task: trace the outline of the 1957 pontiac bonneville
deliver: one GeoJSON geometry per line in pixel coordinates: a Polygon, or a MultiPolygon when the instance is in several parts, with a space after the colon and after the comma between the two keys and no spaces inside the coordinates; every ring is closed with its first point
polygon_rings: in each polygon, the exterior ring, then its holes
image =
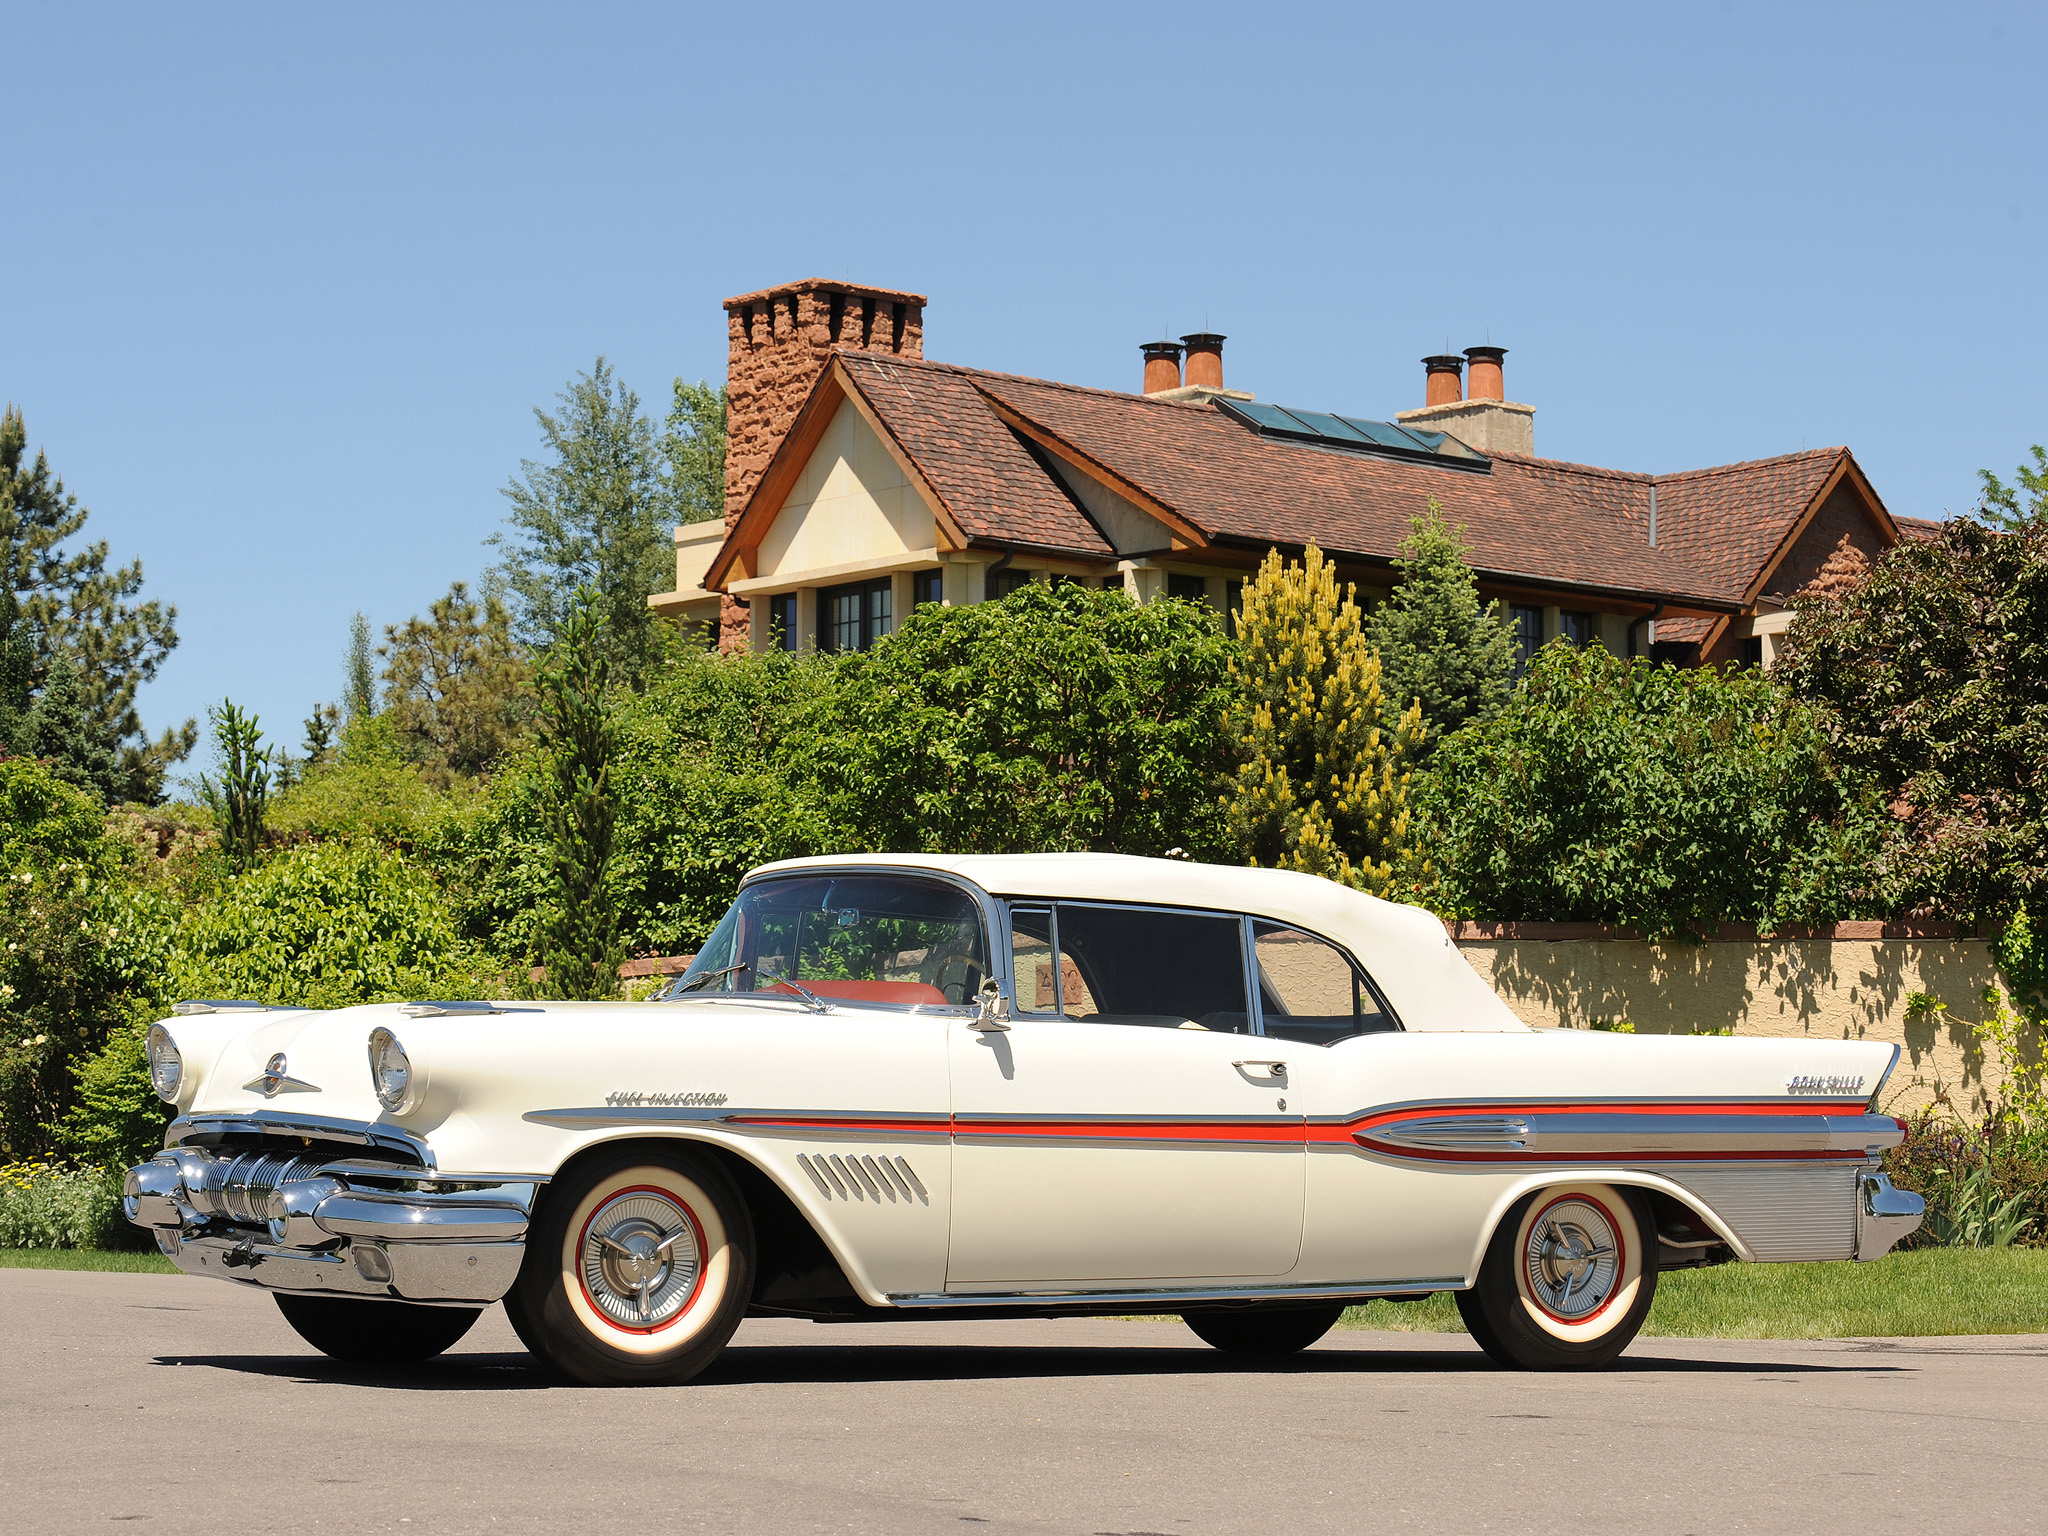
{"type": "Polygon", "coordinates": [[[1883,1043],[1614,1035],[1526,1028],[1464,961],[1433,916],[1301,874],[1088,854],[1018,856],[873,856],[787,862],[756,869],[688,971],[655,1000],[633,1003],[426,1002],[314,1012],[226,1002],[187,1004],[149,1033],[153,1081],[177,1112],[162,1152],[127,1175],[126,1211],[182,1270],[269,1288],[292,1327],[328,1355],[376,1362],[444,1351],[500,1299],[523,1342],[552,1374],[590,1384],[679,1383],[706,1369],[747,1314],[847,1319],[1175,1312],[1218,1349],[1272,1353],[1304,1348],[1358,1300],[1453,1291],[1471,1335],[1500,1363],[1532,1369],[1597,1365],[1616,1357],[1642,1326],[1660,1270],[1720,1262],[1875,1259],[1919,1224],[1922,1203],[1877,1171],[1903,1129],[1874,1106],[1898,1049],[1883,1043]]]}

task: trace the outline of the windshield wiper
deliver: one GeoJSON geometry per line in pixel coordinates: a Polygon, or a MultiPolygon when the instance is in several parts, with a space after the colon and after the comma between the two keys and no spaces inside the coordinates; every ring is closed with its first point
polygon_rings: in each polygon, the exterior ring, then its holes
{"type": "Polygon", "coordinates": [[[696,990],[705,983],[723,978],[752,968],[748,963],[739,963],[725,968],[703,972],[691,977],[685,977],[661,994],[661,1000],[677,997],[696,990]]]}
{"type": "Polygon", "coordinates": [[[830,1013],[830,1007],[816,994],[791,977],[775,976],[770,979],[769,989],[776,987],[786,987],[797,994],[815,1011],[822,1013],[830,1013]]]}

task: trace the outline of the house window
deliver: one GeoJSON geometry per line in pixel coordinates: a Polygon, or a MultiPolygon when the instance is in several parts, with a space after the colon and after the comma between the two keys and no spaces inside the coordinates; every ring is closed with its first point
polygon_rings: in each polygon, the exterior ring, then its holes
{"type": "Polygon", "coordinates": [[[1241,580],[1225,582],[1225,627],[1227,635],[1236,638],[1239,628],[1239,618],[1244,602],[1245,582],[1241,580]]]}
{"type": "Polygon", "coordinates": [[[864,651],[893,630],[892,580],[886,579],[825,589],[819,592],[818,648],[827,652],[864,651]]]}
{"type": "Polygon", "coordinates": [[[914,572],[912,576],[912,590],[913,606],[943,602],[943,569],[933,569],[914,572]]]}
{"type": "Polygon", "coordinates": [[[771,632],[770,647],[793,653],[797,648],[799,639],[798,620],[798,596],[795,592],[772,595],[768,600],[768,615],[771,632]]]}
{"type": "Polygon", "coordinates": [[[1596,614],[1580,611],[1565,611],[1560,613],[1560,634],[1565,641],[1574,648],[1585,648],[1596,638],[1597,630],[1596,614]]]}
{"type": "Polygon", "coordinates": [[[1764,665],[1764,641],[1762,636],[1751,636],[1743,640],[1743,664],[1747,667],[1760,670],[1764,665]]]}
{"type": "Polygon", "coordinates": [[[1203,576],[1175,573],[1169,573],[1167,577],[1167,597],[1202,604],[1207,603],[1207,582],[1203,576]]]}
{"type": "Polygon", "coordinates": [[[1030,584],[1033,573],[1010,568],[989,573],[986,583],[986,595],[988,600],[993,601],[1006,597],[1030,584]]]}
{"type": "Polygon", "coordinates": [[[1539,606],[1514,605],[1509,608],[1509,620],[1515,655],[1515,674],[1518,680],[1543,642],[1543,610],[1539,606]]]}

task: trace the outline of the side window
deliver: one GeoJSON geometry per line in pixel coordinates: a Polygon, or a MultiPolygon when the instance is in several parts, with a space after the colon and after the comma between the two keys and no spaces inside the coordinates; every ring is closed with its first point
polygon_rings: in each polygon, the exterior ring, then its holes
{"type": "Polygon", "coordinates": [[[1266,1036],[1324,1046],[1357,1034],[1391,1031],[1397,1026],[1383,1011],[1361,975],[1343,953],[1327,941],[1293,927],[1255,919],[1253,931],[1263,1025],[1266,1036]]]}
{"type": "Polygon", "coordinates": [[[1055,983],[1056,963],[1052,940],[1052,913],[1049,907],[1012,907],[1010,922],[1014,996],[1013,1009],[1025,1013],[1057,1013],[1059,1005],[1057,988],[1055,983]]]}
{"type": "Polygon", "coordinates": [[[1061,1010],[1067,1017],[1097,1022],[1249,1033],[1240,919],[1202,914],[1061,903],[1057,908],[1056,942],[1061,1010]]]}

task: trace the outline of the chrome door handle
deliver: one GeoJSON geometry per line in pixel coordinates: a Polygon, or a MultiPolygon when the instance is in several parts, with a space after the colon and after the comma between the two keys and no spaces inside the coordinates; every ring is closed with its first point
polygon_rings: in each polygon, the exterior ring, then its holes
{"type": "Polygon", "coordinates": [[[1232,1063],[1235,1068],[1241,1069],[1262,1067],[1267,1069],[1274,1079],[1284,1079],[1287,1074],[1287,1063],[1283,1060],[1239,1060],[1232,1063]]]}

